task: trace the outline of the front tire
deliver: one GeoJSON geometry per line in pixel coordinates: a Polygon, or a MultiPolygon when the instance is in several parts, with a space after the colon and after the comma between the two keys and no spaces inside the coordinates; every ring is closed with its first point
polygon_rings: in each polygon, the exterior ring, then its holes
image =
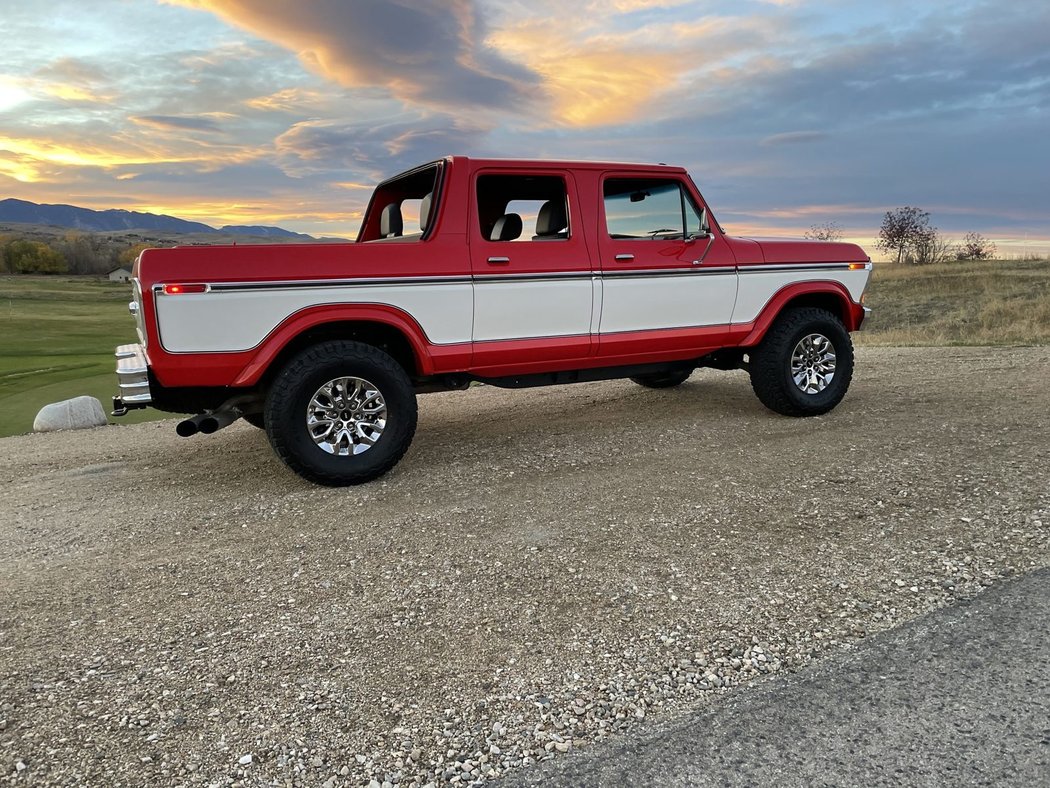
{"type": "Polygon", "coordinates": [[[403,368],[389,355],[373,346],[353,341],[329,341],[310,347],[292,360],[276,377],[266,397],[264,420],[269,441],[280,459],[303,478],[327,486],[345,486],[366,483],[386,473],[402,458],[413,438],[417,420],[417,405],[411,383],[403,368]]]}
{"type": "Polygon", "coordinates": [[[783,415],[798,417],[821,415],[833,409],[844,397],[851,381],[854,364],[853,346],[848,332],[839,318],[830,312],[817,308],[798,308],[785,311],[778,317],[761,342],[750,354],[749,368],[752,387],[759,400],[768,408],[783,415]]]}

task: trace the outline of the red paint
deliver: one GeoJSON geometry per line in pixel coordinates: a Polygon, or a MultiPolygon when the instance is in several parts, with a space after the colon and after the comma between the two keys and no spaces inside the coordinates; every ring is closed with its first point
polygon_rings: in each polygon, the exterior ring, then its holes
{"type": "MultiPolygon", "coordinates": [[[[867,263],[867,256],[855,244],[740,239],[723,235],[709,206],[683,169],[658,165],[587,162],[544,162],[450,157],[442,161],[427,232],[418,240],[381,239],[361,243],[201,246],[145,250],[132,268],[143,290],[142,314],[148,336],[147,351],[152,371],[164,386],[250,387],[256,385],[285,348],[304,332],[337,321],[371,322],[398,330],[410,345],[419,375],[463,372],[492,376],[693,359],[723,347],[752,346],[760,340],[779,311],[796,296],[817,293],[835,297],[848,329],[858,329],[864,312],[840,283],[830,281],[795,283],[775,294],[752,324],[621,333],[434,346],[411,315],[395,307],[373,304],[349,304],[312,307],[285,318],[258,347],[245,352],[174,354],[162,350],[157,332],[154,287],[176,297],[175,291],[202,292],[206,284],[337,280],[364,277],[417,277],[530,274],[570,271],[585,274],[609,269],[690,268],[707,246],[707,241],[655,241],[640,254],[638,241],[631,244],[634,261],[614,262],[623,244],[606,236],[601,183],[608,177],[663,177],[680,179],[697,208],[707,210],[713,239],[703,258],[703,266],[740,266],[782,263],[867,263]],[[477,177],[484,173],[560,174],[567,184],[572,235],[569,241],[528,244],[493,243],[481,236],[474,198],[477,177]],[[511,256],[507,266],[489,264],[489,257],[511,256]]],[[[370,202],[359,238],[378,238],[379,213],[370,202]]]]}

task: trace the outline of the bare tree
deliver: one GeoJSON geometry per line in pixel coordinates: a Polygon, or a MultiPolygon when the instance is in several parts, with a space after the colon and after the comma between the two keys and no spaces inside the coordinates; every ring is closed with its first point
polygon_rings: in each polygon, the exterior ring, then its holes
{"type": "Polygon", "coordinates": [[[915,242],[909,252],[909,256],[915,264],[927,264],[945,262],[956,258],[959,246],[955,241],[944,236],[932,229],[929,233],[915,242]]]}
{"type": "Polygon", "coordinates": [[[828,241],[837,241],[843,239],[843,232],[840,226],[836,223],[831,221],[812,225],[809,231],[805,232],[804,237],[809,240],[828,241]]]}
{"type": "Polygon", "coordinates": [[[958,259],[967,260],[984,260],[993,258],[997,250],[995,244],[985,238],[977,232],[969,232],[965,237],[964,241],[958,248],[958,259]]]}
{"type": "Polygon", "coordinates": [[[890,211],[885,214],[877,241],[878,248],[887,253],[896,252],[898,264],[903,261],[907,251],[912,261],[919,262],[928,255],[919,253],[921,249],[928,249],[936,235],[936,229],[930,223],[929,213],[916,207],[906,206],[895,211],[890,211]]]}

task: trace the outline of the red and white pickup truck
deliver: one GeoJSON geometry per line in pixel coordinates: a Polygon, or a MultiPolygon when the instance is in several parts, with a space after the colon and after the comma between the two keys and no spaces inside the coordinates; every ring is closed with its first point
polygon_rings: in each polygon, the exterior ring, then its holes
{"type": "Polygon", "coordinates": [[[380,183],[370,200],[356,243],[187,247],[145,250],[133,266],[134,312],[140,341],[117,349],[120,394],[114,398],[114,412],[149,406],[194,416],[177,425],[180,436],[214,432],[240,417],[265,430],[278,456],[297,473],[314,482],[336,486],[366,482],[390,470],[407,450],[417,425],[416,393],[466,388],[473,380],[510,388],[626,377],[652,389],[679,385],[697,368],[748,369],[756,396],[771,410],[794,417],[826,413],[844,397],[852,376],[853,352],[849,332],[859,329],[867,312],[862,300],[871,272],[870,258],[856,244],[751,240],[726,236],[685,169],[662,165],[474,159],[455,156],[421,166],[380,183]]]}

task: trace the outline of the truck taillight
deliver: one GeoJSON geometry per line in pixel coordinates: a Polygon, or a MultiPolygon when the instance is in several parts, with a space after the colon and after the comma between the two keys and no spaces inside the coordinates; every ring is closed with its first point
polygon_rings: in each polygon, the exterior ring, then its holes
{"type": "Polygon", "coordinates": [[[195,294],[207,293],[210,287],[206,284],[167,284],[163,286],[163,294],[168,295],[195,294]]]}

